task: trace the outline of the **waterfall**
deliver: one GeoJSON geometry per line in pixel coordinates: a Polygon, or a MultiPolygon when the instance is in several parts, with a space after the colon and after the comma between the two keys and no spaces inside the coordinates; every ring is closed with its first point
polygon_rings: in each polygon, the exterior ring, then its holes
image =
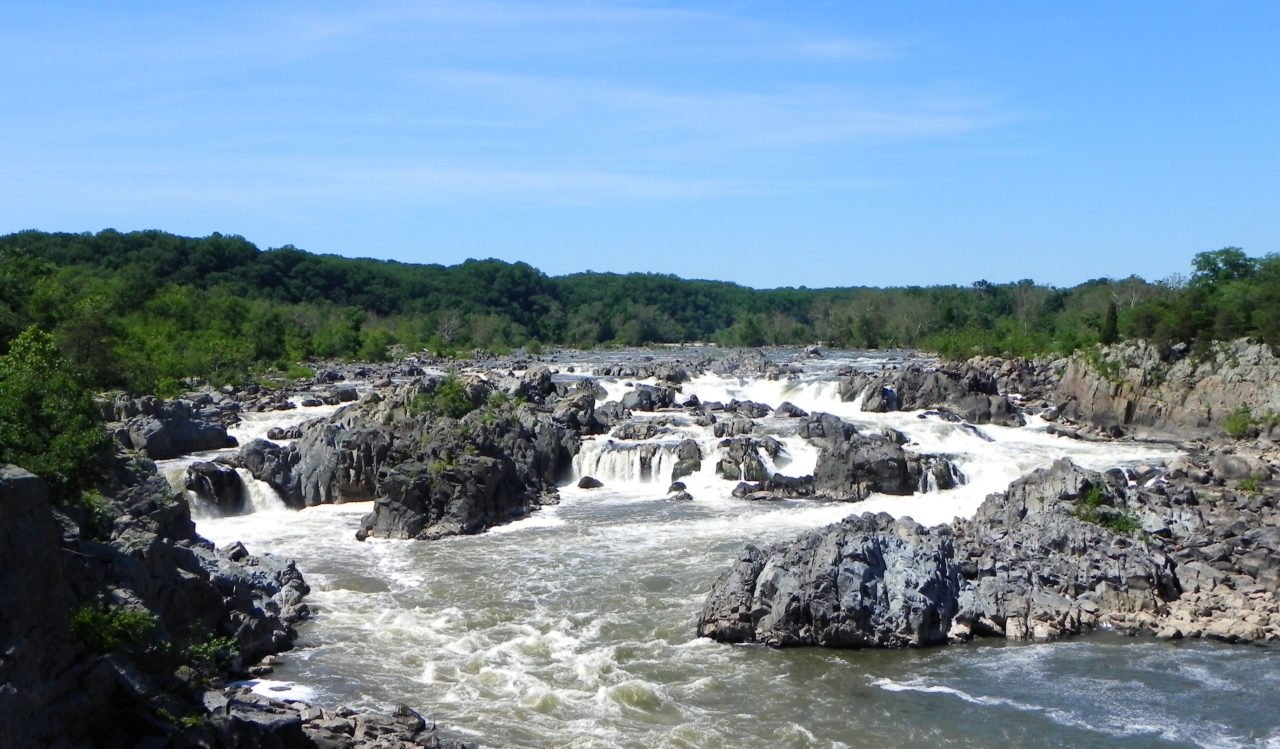
{"type": "Polygon", "coordinates": [[[240,476],[242,487],[242,495],[244,499],[245,513],[272,512],[285,511],[289,509],[278,493],[268,484],[255,478],[245,469],[237,467],[236,472],[240,476]]]}

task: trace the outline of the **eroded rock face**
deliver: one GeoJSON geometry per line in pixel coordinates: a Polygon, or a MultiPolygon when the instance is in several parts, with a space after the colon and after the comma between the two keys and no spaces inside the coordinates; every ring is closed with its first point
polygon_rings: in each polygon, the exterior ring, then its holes
{"type": "Polygon", "coordinates": [[[727,642],[759,642],[777,646],[898,647],[937,644],[979,636],[1047,640],[1104,627],[1171,637],[1202,636],[1232,641],[1280,640],[1280,527],[1273,498],[1220,491],[1199,496],[1186,486],[1139,488],[1127,486],[1122,477],[1092,472],[1062,461],[1012,483],[1008,491],[988,497],[973,519],[925,530],[908,519],[864,515],[762,550],[750,548],[717,580],[705,604],[698,627],[699,635],[727,642]],[[1082,503],[1100,503],[1094,517],[1123,517],[1146,530],[1135,539],[1079,517],[1082,503]]]}
{"type": "Polygon", "coordinates": [[[660,409],[671,408],[675,401],[675,392],[672,388],[648,385],[639,385],[622,397],[621,404],[623,409],[634,411],[651,412],[660,409]]]}
{"type": "Polygon", "coordinates": [[[83,719],[85,711],[68,703],[79,677],[69,627],[73,599],[65,580],[60,550],[61,534],[48,501],[45,482],[20,468],[5,465],[0,468],[0,654],[0,722],[0,735],[13,746],[52,746],[68,720],[83,719]]]}
{"type": "Polygon", "coordinates": [[[1062,374],[1052,392],[1063,417],[1104,427],[1140,428],[1179,435],[1222,435],[1225,419],[1238,408],[1249,407],[1255,416],[1263,416],[1280,402],[1280,362],[1266,345],[1242,340],[1220,344],[1205,358],[1194,357],[1180,350],[1163,359],[1158,349],[1142,341],[1129,341],[1105,350],[1099,355],[1077,354],[1059,365],[1062,374]]]}
{"type": "Polygon", "coordinates": [[[454,465],[442,466],[408,462],[386,469],[379,478],[380,495],[375,503],[375,509],[362,520],[362,538],[372,536],[391,538],[430,540],[450,535],[476,533],[489,526],[523,516],[536,504],[536,498],[525,495],[510,464],[494,458],[463,456],[454,465]]]}
{"type": "Polygon", "coordinates": [[[243,512],[245,508],[243,484],[238,473],[232,467],[214,462],[201,462],[193,464],[186,469],[183,479],[184,488],[194,493],[207,508],[209,512],[218,516],[233,515],[243,512]]]}
{"type": "Polygon", "coordinates": [[[554,485],[567,475],[580,438],[571,424],[594,423],[592,394],[572,391],[556,400],[543,371],[532,371],[520,382],[546,400],[545,405],[508,403],[477,408],[458,420],[421,411],[419,395],[432,392],[413,385],[341,410],[330,419],[304,424],[299,440],[284,447],[259,439],[242,448],[237,462],[256,478],[270,484],[290,507],[375,499],[374,510],[364,519],[358,536],[425,539],[479,531],[511,520],[558,499],[554,485]]]}

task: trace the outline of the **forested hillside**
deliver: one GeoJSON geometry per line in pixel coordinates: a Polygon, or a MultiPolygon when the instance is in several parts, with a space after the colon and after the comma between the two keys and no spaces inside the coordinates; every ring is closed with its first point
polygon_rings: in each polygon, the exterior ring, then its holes
{"type": "Polygon", "coordinates": [[[290,246],[263,251],[239,236],[182,237],[158,231],[123,233],[107,230],[94,234],[23,232],[0,237],[0,340],[3,347],[29,325],[44,329],[93,384],[143,391],[168,390],[188,375],[224,382],[316,357],[383,359],[395,345],[445,354],[547,344],[579,346],[697,341],[742,345],[822,343],[842,347],[925,347],[954,357],[980,353],[1030,354],[1071,348],[1128,336],[1194,343],[1249,334],[1280,345],[1280,257],[1252,258],[1236,247],[1196,255],[1190,276],[1153,284],[1136,277],[1094,280],[1066,290],[1026,281],[999,285],[980,280],[968,286],[858,288],[856,278],[843,279],[848,288],[756,290],[725,282],[681,279],[670,275],[581,273],[552,278],[527,264],[475,259],[450,267],[311,254],[290,246]]]}

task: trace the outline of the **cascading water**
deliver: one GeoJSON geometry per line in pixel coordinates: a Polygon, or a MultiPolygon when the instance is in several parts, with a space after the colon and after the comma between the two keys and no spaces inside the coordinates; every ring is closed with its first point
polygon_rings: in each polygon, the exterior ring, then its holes
{"type": "Polygon", "coordinates": [[[288,510],[287,505],[275,490],[268,484],[253,477],[249,471],[239,467],[235,472],[240,476],[246,506],[250,512],[260,513],[265,512],[283,512],[288,510]]]}
{"type": "MultiPolygon", "coordinates": [[[[311,585],[316,619],[304,627],[298,649],[286,655],[276,678],[306,685],[320,703],[378,707],[405,701],[463,737],[502,747],[661,747],[1104,746],[1254,746],[1280,743],[1280,673],[1272,652],[1196,644],[1136,643],[1103,636],[1052,645],[978,645],[909,652],[845,652],[724,646],[694,637],[695,619],[712,580],[736,559],[744,545],[784,540],[854,512],[885,511],[931,524],[971,514],[986,495],[1026,472],[1065,455],[1092,469],[1165,460],[1173,453],[1157,446],[1088,443],[1052,437],[1034,417],[1027,428],[982,427],[981,431],[911,413],[866,414],[837,398],[832,360],[811,377],[773,381],[703,376],[684,386],[679,397],[726,402],[737,399],[836,413],[869,432],[889,427],[907,433],[912,451],[951,456],[968,480],[959,488],[908,497],[873,496],[858,504],[807,501],[745,502],[729,495],[736,483],[715,476],[720,443],[702,427],[679,425],[651,440],[629,442],[601,436],[585,441],[574,470],[604,481],[603,489],[562,488],[562,502],[488,534],[432,542],[354,541],[354,532],[367,505],[326,506],[290,514],[286,524],[274,513],[201,520],[199,530],[219,543],[242,540],[251,548],[295,557],[311,585]],[[695,439],[702,453],[702,469],[684,480],[695,501],[677,502],[665,498],[676,447],[684,439],[695,439]],[[655,446],[646,481],[639,449],[655,446]]],[[[788,419],[758,419],[761,429],[781,441],[791,462],[769,461],[767,467],[796,477],[812,471],[818,449],[788,433],[788,419]]],[[[612,394],[626,392],[619,383],[604,382],[612,394]]]]}

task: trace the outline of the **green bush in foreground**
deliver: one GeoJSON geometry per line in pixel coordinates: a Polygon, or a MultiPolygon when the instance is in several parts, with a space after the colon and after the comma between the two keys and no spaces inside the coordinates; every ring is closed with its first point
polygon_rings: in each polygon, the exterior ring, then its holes
{"type": "Polygon", "coordinates": [[[83,491],[92,487],[101,472],[101,455],[108,442],[101,415],[89,389],[61,354],[50,336],[37,328],[31,326],[12,341],[6,355],[0,357],[0,462],[22,466],[45,480],[55,501],[61,504],[77,501],[83,491]]]}
{"type": "Polygon", "coordinates": [[[149,644],[156,627],[155,617],[146,609],[134,609],[106,604],[87,604],[75,610],[71,618],[71,631],[73,638],[86,646],[92,653],[103,654],[132,647],[143,647],[149,644]]]}
{"type": "Polygon", "coordinates": [[[1249,406],[1242,405],[1230,414],[1224,421],[1223,425],[1224,429],[1228,435],[1234,438],[1242,438],[1248,435],[1255,423],[1249,406]]]}

